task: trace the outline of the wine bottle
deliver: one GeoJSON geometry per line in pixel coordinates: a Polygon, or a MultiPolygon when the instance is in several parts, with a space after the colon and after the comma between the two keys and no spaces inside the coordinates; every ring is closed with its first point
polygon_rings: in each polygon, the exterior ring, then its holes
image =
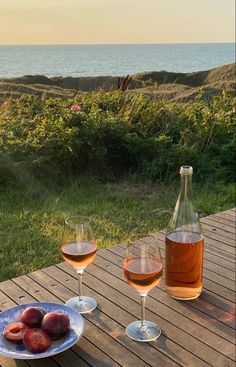
{"type": "Polygon", "coordinates": [[[181,183],[180,193],[171,219],[167,231],[165,244],[166,280],[165,279],[167,293],[174,298],[182,300],[190,300],[196,298],[201,294],[202,288],[203,257],[204,241],[200,222],[197,214],[194,210],[192,199],[191,185],[193,170],[192,166],[184,166],[180,167],[181,183]]]}

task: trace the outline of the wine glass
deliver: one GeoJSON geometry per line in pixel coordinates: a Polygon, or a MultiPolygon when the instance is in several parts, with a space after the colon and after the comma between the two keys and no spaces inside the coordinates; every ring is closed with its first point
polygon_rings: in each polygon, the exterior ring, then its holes
{"type": "Polygon", "coordinates": [[[79,280],[79,296],[69,299],[66,303],[67,306],[81,313],[82,314],[90,312],[97,307],[97,302],[93,298],[87,297],[82,295],[82,279],[84,270],[94,259],[97,251],[97,247],[94,235],[91,226],[91,221],[89,218],[81,216],[72,216],[74,217],[69,217],[65,220],[63,237],[61,245],[61,253],[65,261],[73,267],[77,271],[79,280]]]}
{"type": "Polygon", "coordinates": [[[145,320],[145,305],[146,297],[149,291],[160,283],[163,270],[160,252],[155,236],[150,236],[146,238],[134,241],[129,243],[127,247],[124,263],[124,275],[127,281],[139,294],[141,302],[141,321],[135,321],[129,324],[126,329],[126,334],[132,339],[143,342],[151,341],[156,339],[161,335],[161,330],[155,323],[145,320]]]}

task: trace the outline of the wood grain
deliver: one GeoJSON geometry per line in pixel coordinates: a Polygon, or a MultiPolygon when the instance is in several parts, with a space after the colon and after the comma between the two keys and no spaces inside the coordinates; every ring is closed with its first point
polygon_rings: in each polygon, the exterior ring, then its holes
{"type": "MultiPolygon", "coordinates": [[[[153,289],[148,296],[146,308],[146,318],[155,322],[162,328],[162,336],[153,343],[136,343],[126,336],[125,329],[130,322],[140,317],[140,306],[137,293],[126,282],[123,275],[123,264],[126,246],[125,244],[98,251],[95,262],[86,269],[83,279],[83,285],[84,294],[94,297],[98,303],[98,307],[90,314],[85,315],[86,325],[84,334],[76,345],[64,352],[47,359],[26,361],[14,360],[0,356],[0,367],[89,367],[117,367],[121,366],[134,367],[139,366],[180,367],[235,367],[235,208],[201,219],[205,236],[204,255],[204,290],[197,300],[181,302],[170,298],[165,291],[164,280],[159,287],[153,289]]],[[[76,273],[66,262],[55,265],[0,283],[0,312],[19,304],[47,301],[61,303],[76,295],[78,290],[78,281],[76,273]]],[[[161,231],[156,234],[163,261],[165,258],[165,231],[161,231]]]]}

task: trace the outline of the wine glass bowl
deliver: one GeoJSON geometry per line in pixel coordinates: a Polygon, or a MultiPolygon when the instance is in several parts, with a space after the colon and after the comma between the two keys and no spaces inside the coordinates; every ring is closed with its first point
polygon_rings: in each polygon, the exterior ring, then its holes
{"type": "Polygon", "coordinates": [[[160,282],[163,270],[160,252],[155,236],[150,236],[146,238],[128,243],[124,264],[124,275],[127,281],[139,294],[141,302],[141,320],[133,322],[126,327],[126,334],[131,338],[137,341],[142,341],[142,342],[154,340],[160,336],[161,332],[160,328],[157,325],[150,321],[145,320],[145,305],[146,297],[149,291],[156,286],[158,286],[160,282]]]}
{"type": "Polygon", "coordinates": [[[91,221],[88,217],[80,216],[74,216],[66,218],[64,225],[63,239],[61,245],[61,254],[65,261],[73,267],[76,271],[78,275],[79,279],[79,296],[68,300],[66,303],[67,306],[76,310],[81,313],[87,313],[91,311],[97,307],[97,302],[93,298],[82,296],[82,277],[85,269],[94,259],[96,255],[97,247],[95,238],[92,229],[91,225],[91,221]]]}

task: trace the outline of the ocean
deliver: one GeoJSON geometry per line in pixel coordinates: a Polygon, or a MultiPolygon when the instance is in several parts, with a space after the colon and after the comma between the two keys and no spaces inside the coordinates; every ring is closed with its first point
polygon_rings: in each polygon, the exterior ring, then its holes
{"type": "Polygon", "coordinates": [[[163,70],[177,72],[190,72],[210,69],[225,64],[231,63],[235,61],[235,43],[195,43],[193,44],[169,44],[97,45],[54,45],[0,46],[0,77],[15,77],[25,75],[33,75],[40,74],[48,76],[91,76],[114,75],[124,75],[147,71],[158,71],[163,70]]]}

